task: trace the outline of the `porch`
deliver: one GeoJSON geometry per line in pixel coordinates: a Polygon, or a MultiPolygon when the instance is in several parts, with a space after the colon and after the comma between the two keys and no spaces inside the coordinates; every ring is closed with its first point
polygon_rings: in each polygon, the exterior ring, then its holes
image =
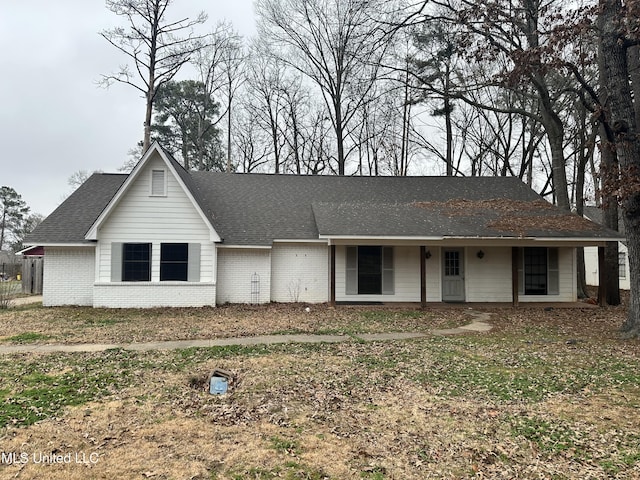
{"type": "MultiPolygon", "coordinates": [[[[329,244],[329,304],[334,305],[362,304],[388,306],[417,304],[421,308],[449,308],[462,305],[466,308],[489,306],[496,308],[517,307],[522,304],[534,305],[538,308],[593,308],[592,304],[578,301],[576,247],[583,246],[580,242],[560,243],[523,241],[520,246],[498,244],[495,240],[490,242],[425,245],[398,244],[375,247],[369,241],[364,246],[342,243],[329,244]],[[372,249],[378,248],[379,265],[376,269],[372,249]],[[360,274],[360,265],[364,260],[367,270],[364,275],[360,274]],[[372,295],[371,285],[380,290],[372,295]],[[377,274],[379,279],[371,280],[377,274]]],[[[606,297],[602,280],[596,303],[603,306],[606,297]]],[[[604,246],[598,245],[600,263],[604,258],[604,246]]]]}

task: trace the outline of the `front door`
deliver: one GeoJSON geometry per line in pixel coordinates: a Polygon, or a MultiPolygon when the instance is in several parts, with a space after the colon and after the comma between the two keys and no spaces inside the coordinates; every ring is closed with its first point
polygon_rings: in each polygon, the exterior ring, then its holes
{"type": "Polygon", "coordinates": [[[445,302],[465,302],[464,267],[463,249],[445,249],[443,252],[443,268],[442,291],[442,300],[445,302]]]}

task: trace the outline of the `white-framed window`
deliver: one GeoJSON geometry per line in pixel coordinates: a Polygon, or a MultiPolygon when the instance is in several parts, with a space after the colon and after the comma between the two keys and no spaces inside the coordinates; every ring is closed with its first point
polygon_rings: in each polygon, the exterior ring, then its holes
{"type": "Polygon", "coordinates": [[[154,247],[152,243],[129,243],[111,242],[111,282],[137,282],[168,281],[200,282],[201,243],[160,243],[154,247]],[[153,260],[152,251],[159,246],[160,260],[153,260]]]}
{"type": "Polygon", "coordinates": [[[122,246],[122,262],[121,279],[125,282],[135,282],[140,281],[147,282],[151,280],[151,260],[152,244],[148,243],[124,243],[122,246]]]}
{"type": "Polygon", "coordinates": [[[526,295],[559,295],[559,248],[533,247],[524,247],[519,250],[519,293],[526,295]]]}
{"type": "Polygon", "coordinates": [[[150,196],[167,196],[167,185],[166,170],[162,169],[152,169],[151,174],[151,179],[150,196]]]}
{"type": "Polygon", "coordinates": [[[160,271],[160,281],[188,281],[189,247],[188,243],[161,243],[160,271]]]}
{"type": "Polygon", "coordinates": [[[618,257],[619,278],[622,279],[626,279],[626,253],[624,252],[619,252],[618,257]]]}
{"type": "Polygon", "coordinates": [[[351,295],[394,295],[394,276],[393,247],[371,246],[347,246],[346,251],[346,294],[351,295]]]}

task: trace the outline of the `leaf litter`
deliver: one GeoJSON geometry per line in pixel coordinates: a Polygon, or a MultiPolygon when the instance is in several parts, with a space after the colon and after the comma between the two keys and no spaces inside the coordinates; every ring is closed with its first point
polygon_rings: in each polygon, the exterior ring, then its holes
{"type": "MultiPolygon", "coordinates": [[[[640,358],[635,341],[622,341],[617,334],[625,309],[544,310],[529,308],[517,310],[489,310],[494,330],[488,334],[431,338],[400,342],[349,343],[330,345],[285,345],[234,351],[203,349],[181,352],[129,352],[130,373],[137,381],[87,403],[62,410],[56,416],[27,427],[6,426],[0,434],[3,451],[77,451],[99,454],[98,463],[79,465],[12,465],[0,469],[0,477],[41,478],[44,470],[48,478],[217,478],[221,479],[304,478],[358,479],[363,478],[413,479],[434,478],[640,478],[640,388],[640,358]],[[208,395],[206,376],[217,367],[232,371],[238,380],[227,395],[208,395]],[[533,380],[524,386],[535,390],[535,396],[519,383],[523,376],[533,380]]],[[[24,365],[37,364],[50,373],[93,356],[81,354],[72,356],[36,355],[19,357],[24,365]]],[[[347,313],[359,322],[358,309],[347,313]]]]}

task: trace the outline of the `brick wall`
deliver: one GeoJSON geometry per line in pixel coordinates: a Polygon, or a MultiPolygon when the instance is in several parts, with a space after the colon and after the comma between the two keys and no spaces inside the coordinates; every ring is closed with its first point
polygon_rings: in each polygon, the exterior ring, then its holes
{"type": "Polygon", "coordinates": [[[211,306],[215,305],[216,291],[215,284],[207,283],[165,282],[158,283],[136,282],[120,282],[118,283],[97,283],[94,287],[94,297],[93,306],[98,307],[121,308],[144,308],[168,306],[177,307],[192,307],[211,306]]]}
{"type": "Polygon", "coordinates": [[[271,273],[271,257],[269,249],[224,248],[218,248],[217,304],[230,303],[253,303],[251,291],[253,274],[257,274],[259,278],[259,294],[256,303],[269,303],[271,291],[270,283],[271,273]]]}
{"type": "Polygon", "coordinates": [[[93,304],[93,286],[95,275],[95,252],[93,247],[46,247],[44,259],[43,306],[78,305],[89,306],[93,304]]]}
{"type": "Polygon", "coordinates": [[[328,258],[329,246],[323,244],[275,243],[272,249],[271,257],[272,261],[271,284],[271,300],[277,302],[297,302],[318,303],[327,302],[329,298],[328,258]]]}

